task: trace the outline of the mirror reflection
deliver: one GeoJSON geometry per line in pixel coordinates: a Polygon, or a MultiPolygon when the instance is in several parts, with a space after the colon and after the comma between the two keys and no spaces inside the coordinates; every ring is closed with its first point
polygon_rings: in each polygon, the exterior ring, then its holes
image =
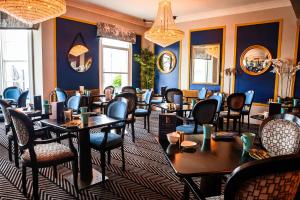
{"type": "Polygon", "coordinates": [[[160,53],[157,60],[157,68],[161,71],[159,72],[165,73],[169,73],[173,71],[176,65],[176,57],[174,53],[170,51],[164,51],[160,53]]]}
{"type": "Polygon", "coordinates": [[[192,84],[206,84],[217,85],[219,84],[220,64],[220,44],[206,44],[204,45],[193,45],[192,48],[192,67],[191,74],[192,84]]]}
{"type": "Polygon", "coordinates": [[[265,60],[271,60],[272,58],[271,54],[268,49],[263,46],[259,45],[255,45],[248,47],[242,54],[240,59],[240,63],[242,70],[246,73],[250,75],[259,75],[267,71],[269,68],[271,64],[270,62],[265,62],[265,60]]]}
{"type": "Polygon", "coordinates": [[[70,65],[75,71],[80,72],[86,72],[91,66],[92,62],[92,58],[89,54],[89,50],[86,46],[82,45],[74,45],[70,50],[68,56],[68,58],[70,65]]]}

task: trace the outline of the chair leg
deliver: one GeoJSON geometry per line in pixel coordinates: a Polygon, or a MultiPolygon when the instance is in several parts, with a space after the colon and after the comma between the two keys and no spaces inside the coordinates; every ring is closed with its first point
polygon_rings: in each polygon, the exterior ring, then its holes
{"type": "Polygon", "coordinates": [[[132,136],[132,141],[135,142],[135,133],[134,126],[134,122],[135,121],[131,122],[132,136]]]}
{"type": "Polygon", "coordinates": [[[189,187],[185,184],[184,186],[183,197],[182,196],[183,200],[188,200],[190,196],[189,195],[190,191],[189,187]]]}
{"type": "Polygon", "coordinates": [[[239,118],[239,130],[238,131],[240,136],[241,132],[241,118],[239,118]]]}
{"type": "Polygon", "coordinates": [[[57,166],[55,166],[57,165],[53,166],[53,174],[54,178],[57,178],[57,166]]]}
{"type": "Polygon", "coordinates": [[[39,191],[38,186],[38,169],[37,167],[33,167],[32,169],[33,181],[33,199],[35,200],[39,200],[39,196],[38,189],[39,191]]]}
{"type": "Polygon", "coordinates": [[[125,160],[124,147],[124,143],[121,147],[122,163],[122,169],[124,172],[125,168],[125,160]]]}
{"type": "Polygon", "coordinates": [[[77,157],[72,161],[72,165],[73,179],[75,188],[78,192],[78,158],[77,157]]]}
{"type": "Polygon", "coordinates": [[[148,133],[150,133],[150,115],[147,115],[147,123],[148,133]]]}
{"type": "Polygon", "coordinates": [[[22,168],[22,190],[24,195],[26,196],[27,195],[26,180],[26,166],[23,165],[22,168]]]}
{"type": "Polygon", "coordinates": [[[111,152],[110,149],[107,153],[108,157],[107,159],[108,161],[108,165],[112,164],[111,163],[111,152]]]}
{"type": "Polygon", "coordinates": [[[250,130],[250,113],[248,116],[248,130],[250,130]]]}
{"type": "Polygon", "coordinates": [[[8,141],[8,149],[9,161],[12,161],[12,141],[10,138],[8,141]]]}
{"type": "Polygon", "coordinates": [[[18,145],[16,139],[14,139],[14,153],[15,165],[18,169],[19,167],[19,154],[18,145]]]}
{"type": "Polygon", "coordinates": [[[102,182],[105,183],[105,163],[106,159],[105,154],[106,156],[105,151],[104,151],[102,152],[101,153],[101,163],[102,177],[102,182]]]}
{"type": "Polygon", "coordinates": [[[144,116],[144,129],[146,129],[146,116],[144,116]]]}
{"type": "Polygon", "coordinates": [[[229,129],[229,121],[230,119],[229,118],[225,119],[227,120],[226,125],[226,131],[230,130],[229,129]]]}

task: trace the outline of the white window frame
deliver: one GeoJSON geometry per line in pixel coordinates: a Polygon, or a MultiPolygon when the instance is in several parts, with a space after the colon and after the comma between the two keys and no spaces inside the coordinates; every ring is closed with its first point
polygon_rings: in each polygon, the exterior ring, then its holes
{"type": "MultiPolygon", "coordinates": [[[[124,50],[128,51],[128,82],[129,85],[132,85],[132,45],[133,44],[129,43],[129,48],[119,47],[114,46],[110,45],[104,45],[102,41],[102,38],[100,38],[99,47],[99,56],[100,60],[99,65],[99,79],[100,77],[99,85],[100,91],[101,93],[104,89],[103,84],[104,77],[103,66],[104,61],[103,58],[103,50],[104,48],[108,48],[120,50],[124,50]]],[[[112,74],[127,74],[127,73],[121,72],[112,72],[112,74]]]]}

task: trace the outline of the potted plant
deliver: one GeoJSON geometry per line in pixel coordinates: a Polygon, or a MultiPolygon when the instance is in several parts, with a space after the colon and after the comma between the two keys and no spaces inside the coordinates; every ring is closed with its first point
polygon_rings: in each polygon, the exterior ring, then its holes
{"type": "Polygon", "coordinates": [[[122,85],[122,78],[120,74],[118,75],[113,79],[112,86],[114,86],[117,93],[118,92],[119,92],[122,85]]]}
{"type": "Polygon", "coordinates": [[[144,89],[150,89],[154,88],[154,79],[155,69],[156,59],[157,59],[156,55],[147,48],[143,48],[145,49],[142,49],[140,54],[134,54],[134,60],[138,63],[140,64],[141,70],[141,87],[144,89]]]}

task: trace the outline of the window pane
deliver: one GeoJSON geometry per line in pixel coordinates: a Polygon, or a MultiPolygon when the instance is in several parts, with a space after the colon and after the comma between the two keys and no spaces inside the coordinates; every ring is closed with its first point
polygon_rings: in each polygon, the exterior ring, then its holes
{"type": "Polygon", "coordinates": [[[102,43],[103,45],[107,45],[117,47],[125,48],[129,48],[129,45],[131,45],[127,42],[122,41],[118,40],[110,39],[106,38],[102,38],[102,43]]]}
{"type": "Polygon", "coordinates": [[[124,74],[108,73],[104,73],[103,76],[103,88],[104,88],[110,85],[112,85],[117,88],[116,89],[118,92],[118,88],[120,90],[123,86],[127,86],[128,84],[128,74],[124,74]]]}
{"type": "Polygon", "coordinates": [[[103,72],[117,72],[128,73],[128,56],[129,58],[128,51],[126,50],[122,50],[110,48],[103,48],[103,72]]]}
{"type": "Polygon", "coordinates": [[[23,90],[25,90],[29,88],[29,78],[28,63],[26,62],[4,62],[4,66],[5,80],[4,87],[15,86],[19,87],[23,90]]]}
{"type": "Polygon", "coordinates": [[[2,34],[3,54],[3,59],[6,60],[12,60],[16,61],[19,60],[24,60],[23,61],[28,59],[28,35],[26,30],[4,30],[3,32],[2,30],[2,34]]]}

